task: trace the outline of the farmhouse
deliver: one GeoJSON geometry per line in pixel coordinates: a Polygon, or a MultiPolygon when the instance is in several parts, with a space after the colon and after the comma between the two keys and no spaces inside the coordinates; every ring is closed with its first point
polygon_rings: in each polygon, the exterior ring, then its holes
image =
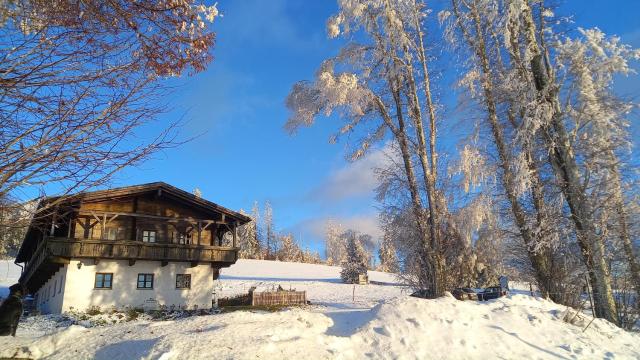
{"type": "Polygon", "coordinates": [[[218,277],[219,269],[233,264],[237,261],[236,234],[237,227],[250,221],[250,218],[162,182],[157,182],[108,190],[82,193],[70,196],[43,198],[38,205],[40,210],[32,220],[15,262],[24,266],[20,281],[35,298],[35,304],[42,313],[58,313],[72,309],[83,310],[93,306],[122,308],[127,307],[208,308],[212,306],[213,281],[218,277]]]}

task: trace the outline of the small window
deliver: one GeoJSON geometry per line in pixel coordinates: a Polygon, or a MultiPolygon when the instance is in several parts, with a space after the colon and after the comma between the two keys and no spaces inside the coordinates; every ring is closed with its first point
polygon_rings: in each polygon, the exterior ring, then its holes
{"type": "Polygon", "coordinates": [[[52,293],[52,297],[55,297],[56,293],[56,289],[58,284],[58,280],[56,279],[54,283],[53,291],[52,293]]]}
{"type": "Polygon", "coordinates": [[[156,231],[148,230],[144,230],[142,233],[142,241],[144,242],[155,243],[156,241],[156,231]]]}
{"type": "Polygon", "coordinates": [[[154,275],[152,274],[138,274],[137,284],[137,288],[140,289],[153,289],[153,281],[154,275]]]}
{"type": "Polygon", "coordinates": [[[176,288],[179,289],[190,289],[191,281],[191,275],[189,274],[177,274],[176,277],[176,288]]]}
{"type": "Polygon", "coordinates": [[[182,233],[178,233],[178,237],[177,239],[179,244],[190,244],[191,242],[191,235],[189,234],[182,233]]]}
{"type": "Polygon", "coordinates": [[[60,280],[58,291],[58,294],[62,293],[61,292],[62,287],[64,278],[63,276],[60,280]]]}
{"type": "Polygon", "coordinates": [[[95,278],[95,288],[98,289],[111,289],[112,287],[112,282],[113,274],[111,273],[96,273],[95,278]]]}

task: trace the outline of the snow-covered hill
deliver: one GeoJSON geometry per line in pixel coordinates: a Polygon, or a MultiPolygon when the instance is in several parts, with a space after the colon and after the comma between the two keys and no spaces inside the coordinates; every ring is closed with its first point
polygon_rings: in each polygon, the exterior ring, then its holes
{"type": "Polygon", "coordinates": [[[292,358],[315,359],[464,359],[487,358],[520,359],[581,359],[640,358],[640,335],[625,332],[602,320],[596,320],[583,332],[587,319],[577,326],[562,321],[567,308],[525,295],[515,295],[483,303],[457,301],[450,296],[432,301],[408,297],[405,289],[394,284],[394,277],[388,274],[371,272],[370,277],[376,284],[355,287],[355,303],[353,299],[353,286],[339,283],[339,268],[317,265],[242,260],[231,268],[224,269],[216,290],[222,295],[243,292],[251,286],[270,287],[276,284],[307,291],[313,306],[272,313],[242,311],[223,314],[155,322],[144,320],[88,329],[77,325],[58,328],[46,327],[52,323],[52,318],[32,319],[21,327],[16,338],[0,338],[0,357],[9,356],[34,358],[159,359],[253,359],[260,358],[283,359],[292,358]]]}

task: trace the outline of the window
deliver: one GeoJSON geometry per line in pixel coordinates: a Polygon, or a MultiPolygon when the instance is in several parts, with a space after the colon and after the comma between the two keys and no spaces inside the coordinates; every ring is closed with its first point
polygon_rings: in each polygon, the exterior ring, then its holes
{"type": "Polygon", "coordinates": [[[191,281],[191,275],[189,274],[177,274],[176,277],[176,288],[179,289],[190,289],[191,281]]]}
{"type": "Polygon", "coordinates": [[[123,239],[125,236],[125,229],[122,227],[107,227],[105,230],[105,234],[104,239],[109,240],[114,240],[123,239]]]}
{"type": "Polygon", "coordinates": [[[111,273],[96,273],[95,278],[95,286],[93,286],[97,289],[111,289],[112,287],[112,282],[113,274],[111,273]]]}
{"type": "Polygon", "coordinates": [[[64,277],[62,277],[59,284],[58,293],[59,295],[61,292],[61,291],[63,283],[64,277]]]}
{"type": "Polygon", "coordinates": [[[190,240],[191,236],[190,234],[180,233],[178,233],[177,239],[179,244],[190,244],[190,240]]]}
{"type": "Polygon", "coordinates": [[[137,284],[137,288],[140,289],[153,289],[153,279],[154,275],[152,274],[138,274],[137,284]]]}
{"type": "Polygon", "coordinates": [[[142,233],[142,241],[144,242],[155,243],[156,241],[156,231],[146,230],[145,229],[142,233]]]}
{"type": "Polygon", "coordinates": [[[57,278],[54,283],[53,291],[52,296],[53,297],[55,297],[56,293],[56,289],[58,284],[57,278]]]}

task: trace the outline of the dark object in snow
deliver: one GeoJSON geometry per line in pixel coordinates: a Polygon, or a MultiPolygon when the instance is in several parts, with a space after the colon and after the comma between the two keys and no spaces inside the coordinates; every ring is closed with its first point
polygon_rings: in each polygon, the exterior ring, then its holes
{"type": "Polygon", "coordinates": [[[456,288],[451,292],[454,297],[458,300],[464,301],[465,300],[478,300],[478,295],[473,289],[469,288],[456,288]]]}
{"type": "Polygon", "coordinates": [[[421,298],[425,298],[427,297],[427,293],[426,290],[418,290],[413,293],[409,296],[421,298]]]}
{"type": "Polygon", "coordinates": [[[504,288],[500,286],[492,286],[494,287],[489,287],[484,289],[482,292],[478,293],[478,300],[483,301],[485,301],[498,298],[507,295],[508,291],[504,288]]]}
{"type": "Polygon", "coordinates": [[[14,284],[9,288],[10,294],[0,306],[0,336],[15,336],[19,320],[23,310],[23,305],[22,301],[23,289],[20,284],[14,284]]]}

